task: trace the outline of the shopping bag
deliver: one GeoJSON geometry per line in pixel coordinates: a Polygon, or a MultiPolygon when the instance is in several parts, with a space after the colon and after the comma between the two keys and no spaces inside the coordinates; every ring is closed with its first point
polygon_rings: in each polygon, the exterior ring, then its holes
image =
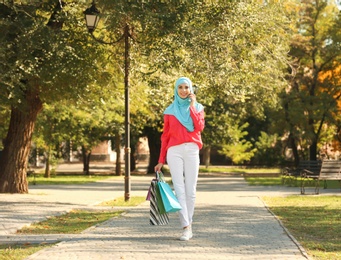
{"type": "Polygon", "coordinates": [[[169,217],[164,208],[160,210],[158,204],[162,203],[161,204],[163,208],[161,197],[161,195],[158,196],[159,191],[158,190],[158,179],[152,179],[150,187],[146,199],[150,201],[150,225],[167,225],[169,222],[169,217]]]}
{"type": "Polygon", "coordinates": [[[163,202],[159,186],[157,185],[161,182],[159,180],[156,184],[155,190],[156,196],[156,200],[158,208],[160,214],[164,214],[167,213],[165,208],[163,202]]]}
{"type": "Polygon", "coordinates": [[[158,185],[162,200],[162,202],[166,212],[176,212],[182,209],[182,208],[177,198],[173,192],[171,188],[168,183],[162,181],[158,181],[157,183],[158,185]]]}

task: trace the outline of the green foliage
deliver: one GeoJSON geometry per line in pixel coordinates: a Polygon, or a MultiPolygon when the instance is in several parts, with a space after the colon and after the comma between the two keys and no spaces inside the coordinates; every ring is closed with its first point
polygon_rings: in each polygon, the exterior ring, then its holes
{"type": "MultiPolygon", "coordinates": [[[[45,104],[45,109],[36,128],[36,137],[42,140],[38,145],[56,147],[64,140],[71,140],[90,148],[104,138],[111,138],[114,133],[123,133],[124,91],[124,41],[115,41],[121,38],[123,25],[129,24],[131,29],[130,67],[129,76],[131,124],[132,140],[143,133],[144,129],[160,132],[162,128],[162,112],[173,101],[173,85],[176,78],[183,75],[190,77],[199,88],[197,100],[205,105],[206,127],[202,135],[205,145],[217,147],[240,162],[249,161],[256,154],[258,161],[272,150],[263,131],[267,132],[269,141],[276,132],[280,137],[289,129],[301,139],[304,146],[309,144],[314,135],[308,128],[305,113],[311,111],[310,118],[318,120],[322,115],[331,120],[333,114],[324,112],[334,105],[332,98],[338,91],[321,92],[318,98],[313,98],[305,92],[285,92],[287,56],[294,12],[290,13],[289,6],[295,6],[291,3],[269,3],[221,1],[180,2],[176,1],[146,2],[142,4],[137,1],[97,1],[103,15],[94,37],[114,44],[99,44],[90,37],[85,28],[82,11],[91,4],[84,1],[74,2],[68,1],[61,11],[55,1],[16,1],[12,4],[2,4],[2,27],[4,31],[0,39],[10,49],[0,48],[1,68],[5,73],[0,76],[1,92],[0,97],[5,116],[0,118],[4,123],[11,105],[25,108],[23,96],[25,88],[38,87],[40,97],[45,104]],[[233,131],[254,117],[262,126],[256,129],[241,138],[235,138],[233,131]],[[289,104],[289,110],[280,110],[273,119],[274,113],[279,107],[278,93],[283,93],[283,104],[289,104]],[[57,30],[47,25],[54,11],[54,22],[62,22],[62,28],[57,30]],[[282,123],[284,118],[290,118],[288,126],[282,123]],[[271,121],[279,122],[280,127],[274,128],[271,121]]],[[[303,36],[294,38],[290,54],[298,53],[303,63],[305,52],[311,50],[313,42],[309,42],[309,16],[305,16],[299,31],[303,36]]],[[[338,42],[338,22],[327,14],[317,25],[318,33],[330,34],[330,43],[338,42]],[[329,22],[335,23],[336,27],[324,27],[329,22]]],[[[324,51],[336,50],[336,44],[326,44],[324,51]]],[[[322,5],[330,12],[334,12],[331,6],[322,5]]],[[[332,79],[326,79],[323,86],[328,86],[332,79]]],[[[313,126],[319,128],[319,121],[313,126]]],[[[321,38],[319,43],[327,43],[321,38]]]]}
{"type": "Polygon", "coordinates": [[[249,142],[245,140],[240,140],[238,143],[234,144],[223,145],[222,149],[218,151],[220,152],[219,153],[223,154],[230,158],[231,158],[232,162],[236,164],[241,164],[245,162],[248,162],[253,157],[256,150],[257,149],[252,149],[252,144],[249,142]]]}
{"type": "Polygon", "coordinates": [[[248,133],[244,130],[248,125],[247,123],[237,128],[232,128],[231,126],[228,130],[228,137],[229,135],[231,142],[230,140],[228,144],[223,144],[221,150],[219,150],[219,153],[223,154],[229,157],[234,162],[232,163],[238,164],[246,162],[250,160],[254,155],[256,151],[256,150],[250,142],[245,140],[244,138],[248,133]]]}
{"type": "MultiPolygon", "coordinates": [[[[89,42],[90,38],[83,22],[81,24],[78,18],[80,12],[84,7],[82,2],[73,3],[69,2],[65,5],[60,1],[35,1],[31,2],[19,1],[1,3],[1,24],[4,30],[0,40],[7,48],[0,48],[0,68],[5,72],[0,75],[0,86],[2,90],[0,94],[1,107],[7,114],[10,109],[18,108],[23,113],[30,113],[33,109],[28,97],[33,93],[37,103],[43,102],[47,110],[41,118],[46,120],[40,124],[36,133],[38,146],[44,147],[47,152],[56,147],[65,136],[60,126],[62,121],[58,118],[61,104],[65,106],[74,106],[94,98],[90,95],[99,92],[99,85],[103,86],[111,82],[111,77],[102,68],[108,65],[107,53],[108,49],[89,42]]],[[[32,136],[27,136],[28,141],[21,145],[28,146],[32,136]]],[[[23,147],[12,147],[14,154],[23,147]]],[[[5,136],[6,127],[4,124],[4,134],[0,131],[1,135],[5,136]]],[[[3,123],[7,123],[6,118],[1,119],[3,123]]],[[[26,165],[21,162],[15,162],[19,165],[26,165]]],[[[97,139],[101,136],[97,131],[97,139]]],[[[35,122],[29,122],[34,126],[35,122]]]]}
{"type": "MultiPolygon", "coordinates": [[[[225,124],[228,118],[232,125],[236,118],[251,113],[262,117],[262,105],[266,103],[272,106],[276,106],[276,93],[284,84],[282,69],[286,60],[288,35],[285,29],[288,23],[280,6],[274,4],[265,6],[257,3],[245,3],[241,4],[226,2],[212,3],[208,1],[203,1],[199,3],[185,2],[178,3],[168,2],[149,2],[139,5],[133,2],[115,1],[102,1],[98,6],[117,15],[106,17],[106,23],[114,34],[119,35],[120,22],[127,22],[134,27],[134,35],[136,39],[131,50],[132,64],[132,80],[135,84],[135,76],[144,88],[146,100],[139,99],[141,108],[146,108],[143,113],[138,113],[140,120],[160,132],[162,128],[162,111],[172,102],[174,81],[178,76],[185,75],[191,78],[195,84],[199,86],[198,101],[205,105],[206,117],[206,129],[203,134],[206,145],[214,145],[221,140],[229,140],[224,131],[230,126],[225,124]]],[[[136,89],[132,86],[134,94],[136,89]]]]}
{"type": "Polygon", "coordinates": [[[89,87],[88,83],[93,81],[96,73],[100,73],[102,49],[97,46],[88,44],[87,32],[78,26],[76,14],[79,10],[80,5],[66,5],[58,14],[58,21],[63,24],[63,28],[56,28],[48,25],[51,14],[55,9],[56,1],[50,1],[43,3],[34,2],[30,4],[17,3],[11,4],[0,4],[6,12],[2,12],[2,23],[3,33],[1,39],[2,43],[8,48],[0,50],[0,56],[3,61],[0,65],[3,72],[0,80],[2,90],[0,95],[1,103],[25,108],[25,91],[29,88],[38,88],[40,99],[49,104],[52,100],[61,99],[75,100],[84,94],[89,87]]]}
{"type": "Polygon", "coordinates": [[[278,164],[282,155],[281,152],[282,145],[281,144],[280,139],[277,134],[270,135],[262,131],[258,139],[255,143],[255,147],[257,148],[257,152],[255,157],[253,161],[258,163],[259,164],[278,164]]]}
{"type": "MultiPolygon", "coordinates": [[[[219,147],[222,142],[230,145],[229,150],[234,151],[234,157],[239,156],[245,151],[251,150],[250,141],[243,141],[238,144],[228,135],[251,117],[264,118],[264,106],[276,108],[277,104],[277,94],[285,84],[283,69],[287,60],[288,43],[289,35],[286,29],[288,21],[278,5],[272,5],[264,6],[257,3],[251,3],[219,2],[219,4],[205,5],[200,9],[193,12],[191,19],[187,24],[188,42],[186,46],[186,55],[183,60],[188,69],[199,82],[200,90],[197,98],[205,105],[206,119],[206,127],[203,133],[203,138],[206,145],[219,147]]],[[[239,162],[248,160],[254,155],[251,153],[236,160],[239,162]]]]}
{"type": "MultiPolygon", "coordinates": [[[[227,128],[235,128],[239,126],[242,118],[251,113],[258,117],[263,117],[263,104],[276,107],[278,91],[284,86],[284,67],[288,50],[288,33],[286,29],[288,23],[281,5],[270,4],[222,2],[214,3],[203,1],[199,3],[185,2],[145,2],[142,6],[133,1],[100,1],[97,6],[102,10],[104,19],[95,35],[104,39],[118,39],[122,32],[122,25],[128,23],[133,29],[132,34],[135,40],[131,41],[131,64],[132,121],[133,131],[139,135],[141,127],[146,126],[149,130],[162,131],[162,112],[173,101],[173,85],[176,78],[183,75],[190,77],[199,88],[198,101],[204,104],[206,113],[206,128],[203,134],[205,145],[219,145],[223,139],[226,144],[230,139],[227,128]],[[115,14],[110,17],[107,13],[115,14]],[[135,112],[134,107],[139,108],[135,112]]],[[[249,143],[240,144],[242,152],[250,148],[249,143]]],[[[116,47],[113,56],[119,60],[119,54],[116,47]]]]}
{"type": "MultiPolygon", "coordinates": [[[[296,146],[300,145],[304,149],[310,149],[310,159],[315,159],[317,150],[322,137],[325,140],[326,135],[325,130],[334,125],[334,118],[338,111],[338,107],[337,103],[340,98],[341,83],[341,79],[337,71],[341,61],[341,51],[340,47],[341,37],[340,33],[341,29],[340,12],[336,6],[334,1],[313,1],[307,0],[298,3],[292,2],[294,8],[291,10],[295,23],[296,31],[291,40],[291,49],[289,53],[293,58],[290,67],[291,76],[288,81],[290,85],[282,96],[286,123],[283,124],[294,137],[296,141],[296,146]]],[[[331,142],[333,138],[328,140],[331,142]]]]}
{"type": "Polygon", "coordinates": [[[105,139],[110,139],[115,131],[123,131],[122,126],[124,119],[122,111],[124,107],[123,99],[119,94],[115,94],[118,90],[109,85],[105,88],[100,88],[94,84],[93,92],[89,93],[87,98],[78,100],[76,104],[71,104],[67,101],[61,101],[52,103],[51,105],[45,103],[44,110],[38,118],[36,127],[34,140],[36,147],[45,149],[52,148],[55,152],[59,152],[63,142],[67,141],[71,141],[73,145],[79,146],[83,146],[90,150],[105,139]]]}

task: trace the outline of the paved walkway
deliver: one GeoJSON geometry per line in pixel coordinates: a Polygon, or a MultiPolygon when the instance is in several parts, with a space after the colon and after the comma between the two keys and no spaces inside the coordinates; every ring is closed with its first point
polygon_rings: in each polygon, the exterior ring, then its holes
{"type": "MultiPolygon", "coordinates": [[[[64,241],[40,251],[27,258],[36,260],[43,259],[55,260],[102,259],[196,259],[308,259],[306,252],[271,213],[261,201],[259,196],[279,196],[293,194],[299,194],[299,188],[277,187],[255,187],[247,186],[242,177],[232,176],[200,176],[198,184],[197,203],[193,227],[194,237],[190,241],[184,242],[177,240],[181,232],[176,212],[170,215],[170,223],[166,226],[149,226],[149,203],[146,202],[137,207],[129,208],[123,216],[111,219],[104,223],[86,230],[82,234],[74,235],[15,235],[16,230],[35,221],[43,220],[47,216],[61,214],[75,208],[98,208],[97,203],[119,197],[124,195],[124,182],[123,177],[79,186],[30,186],[30,194],[21,195],[17,194],[0,194],[0,244],[21,243],[34,243],[64,241]]],[[[131,176],[131,196],[145,196],[152,176],[131,176]]]]}

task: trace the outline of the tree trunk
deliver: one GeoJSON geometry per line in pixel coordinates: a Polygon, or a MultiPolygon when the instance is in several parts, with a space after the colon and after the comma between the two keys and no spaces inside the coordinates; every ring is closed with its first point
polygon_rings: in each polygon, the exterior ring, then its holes
{"type": "Polygon", "coordinates": [[[48,149],[46,159],[45,173],[44,176],[46,178],[50,178],[50,156],[51,158],[50,153],[50,149],[48,149]]]}
{"type": "Polygon", "coordinates": [[[136,149],[136,142],[133,142],[132,140],[133,140],[135,139],[131,139],[131,149],[130,158],[130,170],[132,171],[136,170],[136,159],[135,155],[136,149]]]}
{"type": "Polygon", "coordinates": [[[317,142],[318,141],[314,140],[313,141],[309,148],[309,159],[313,161],[316,161],[317,159],[317,142]]]}
{"type": "Polygon", "coordinates": [[[116,174],[117,176],[121,176],[122,175],[121,168],[121,135],[118,133],[116,133],[115,138],[115,143],[116,159],[116,174]]]}
{"type": "Polygon", "coordinates": [[[40,162],[39,155],[39,149],[37,148],[35,148],[35,154],[36,152],[35,157],[35,166],[38,167],[40,162]]]}
{"type": "Polygon", "coordinates": [[[87,150],[85,146],[82,146],[82,150],[83,164],[83,173],[86,175],[90,175],[90,161],[91,151],[87,150]]]}
{"type": "Polygon", "coordinates": [[[42,110],[43,106],[37,92],[31,91],[27,91],[25,98],[26,112],[21,111],[17,108],[11,107],[11,117],[7,135],[4,141],[4,149],[0,161],[0,193],[28,193],[27,171],[28,159],[31,147],[31,143],[32,135],[38,113],[42,110]]]}
{"type": "Polygon", "coordinates": [[[294,158],[294,162],[295,166],[298,166],[299,164],[300,158],[299,160],[299,155],[294,135],[290,132],[288,139],[289,139],[289,143],[293,153],[294,158]]]}
{"type": "Polygon", "coordinates": [[[67,146],[66,150],[67,156],[66,154],[67,158],[68,163],[69,162],[73,162],[73,155],[72,144],[72,140],[68,140],[70,141],[67,141],[67,146]]]}
{"type": "Polygon", "coordinates": [[[310,130],[313,135],[312,139],[311,140],[311,144],[309,148],[309,160],[316,161],[317,157],[317,147],[318,133],[315,132],[315,127],[314,129],[315,121],[315,120],[311,118],[308,121],[309,126],[310,130]]]}
{"type": "Polygon", "coordinates": [[[203,162],[206,168],[208,168],[210,164],[210,159],[211,147],[209,146],[205,146],[203,150],[203,162]]]}
{"type": "Polygon", "coordinates": [[[158,131],[152,128],[150,128],[144,133],[146,133],[148,140],[149,152],[150,150],[149,164],[147,169],[147,173],[154,173],[154,167],[158,164],[159,154],[160,156],[161,143],[160,136],[161,138],[161,133],[157,132],[158,131]]]}

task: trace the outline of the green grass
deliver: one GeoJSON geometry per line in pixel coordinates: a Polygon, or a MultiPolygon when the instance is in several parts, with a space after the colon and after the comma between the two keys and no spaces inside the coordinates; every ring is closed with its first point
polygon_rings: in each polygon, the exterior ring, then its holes
{"type": "MultiPolygon", "coordinates": [[[[90,227],[103,222],[111,218],[120,216],[125,211],[93,211],[75,210],[60,216],[53,216],[44,221],[39,222],[23,228],[16,233],[20,234],[78,234],[90,227]]],[[[27,243],[23,245],[0,245],[0,260],[21,260],[50,245],[42,245],[44,244],[36,245],[27,243]]],[[[103,203],[99,205],[112,206],[135,206],[145,201],[145,197],[131,197],[127,203],[123,197],[111,201],[103,203]]]]}
{"type": "Polygon", "coordinates": [[[75,210],[60,216],[55,216],[51,217],[44,221],[36,223],[17,231],[18,234],[78,234],[90,227],[114,217],[121,215],[124,211],[93,211],[75,210]]]}
{"type": "Polygon", "coordinates": [[[57,185],[64,184],[62,185],[84,184],[94,182],[101,180],[104,180],[109,178],[113,178],[113,176],[108,176],[86,175],[54,175],[49,178],[44,178],[43,174],[36,174],[36,175],[35,179],[33,176],[28,177],[29,184],[32,185],[57,185]]]}
{"type": "MultiPolygon", "coordinates": [[[[249,175],[244,179],[247,181],[248,185],[255,186],[279,186],[283,185],[282,182],[282,178],[280,177],[248,177],[253,175],[249,175]]],[[[333,180],[328,180],[327,183],[327,189],[336,189],[340,188],[340,184],[339,181],[333,180]]],[[[300,187],[301,185],[301,179],[299,178],[298,177],[297,181],[290,182],[286,182],[285,186],[300,187]]],[[[313,182],[306,182],[305,187],[315,187],[315,183],[313,182]]],[[[320,188],[324,188],[324,182],[320,180],[320,188]]]]}
{"type": "Polygon", "coordinates": [[[0,245],[0,260],[22,260],[35,253],[36,252],[48,247],[52,246],[50,243],[49,245],[43,244],[36,245],[32,244],[24,244],[22,245],[0,245]]]}
{"type": "Polygon", "coordinates": [[[248,185],[255,186],[277,186],[282,185],[282,181],[280,177],[245,177],[246,182],[247,180],[248,185]]]}
{"type": "Polygon", "coordinates": [[[300,243],[304,247],[308,254],[318,260],[341,259],[341,196],[301,196],[280,197],[266,197],[262,198],[271,210],[277,215],[284,225],[290,232],[300,243]]]}
{"type": "Polygon", "coordinates": [[[278,168],[250,168],[246,167],[220,166],[221,167],[214,166],[210,166],[207,168],[204,166],[200,166],[199,172],[202,173],[227,173],[254,174],[280,174],[280,169],[278,168]]]}
{"type": "Polygon", "coordinates": [[[146,201],[146,197],[142,197],[136,196],[138,197],[131,197],[129,201],[125,201],[124,198],[125,197],[120,197],[113,200],[100,203],[99,206],[123,207],[137,206],[138,205],[146,201]]]}

